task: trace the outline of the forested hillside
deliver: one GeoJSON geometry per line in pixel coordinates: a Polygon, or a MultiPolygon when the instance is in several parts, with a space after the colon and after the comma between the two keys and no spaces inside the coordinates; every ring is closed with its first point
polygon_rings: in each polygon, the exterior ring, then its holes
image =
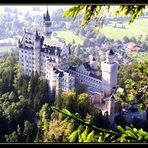
{"type": "MultiPolygon", "coordinates": [[[[143,127],[146,132],[143,131],[139,125],[135,123],[131,128],[129,124],[122,125],[125,130],[120,127],[114,131],[109,130],[109,122],[107,114],[103,116],[101,110],[96,109],[95,107],[91,105],[88,94],[85,91],[85,89],[79,89],[79,93],[72,89],[70,92],[59,93],[59,96],[55,99],[51,98],[50,95],[47,81],[43,77],[39,77],[37,74],[33,74],[29,77],[23,75],[19,67],[18,62],[18,58],[14,55],[6,56],[0,59],[0,127],[0,142],[57,142],[55,143],[64,142],[147,142],[148,138],[148,129],[146,128],[148,124],[147,121],[143,123],[143,127]]],[[[132,82],[130,83],[140,83],[142,87],[146,86],[147,74],[146,68],[147,66],[147,62],[142,65],[138,64],[133,65],[138,74],[135,76],[133,75],[130,77],[132,82]]],[[[121,71],[124,77],[120,73],[120,77],[122,77],[120,84],[130,89],[132,94],[135,87],[135,84],[131,84],[132,88],[127,87],[126,84],[123,83],[126,78],[130,72],[124,75],[125,71],[122,68],[121,71]]],[[[147,104],[147,100],[145,97],[143,103],[147,104]]],[[[117,125],[121,125],[119,121],[117,125]]],[[[129,103],[131,103],[127,100],[124,100],[129,103]]],[[[119,98],[122,99],[123,97],[119,98]]]]}

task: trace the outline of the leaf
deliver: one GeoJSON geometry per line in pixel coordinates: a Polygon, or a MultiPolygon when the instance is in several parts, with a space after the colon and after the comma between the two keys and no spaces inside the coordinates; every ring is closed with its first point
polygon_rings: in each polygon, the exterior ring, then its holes
{"type": "Polygon", "coordinates": [[[144,137],[144,136],[148,134],[141,129],[139,131],[138,129],[138,134],[144,137]]]}
{"type": "Polygon", "coordinates": [[[117,126],[117,128],[121,133],[125,133],[125,131],[121,126],[117,126]]]}
{"type": "Polygon", "coordinates": [[[133,132],[136,133],[139,131],[135,128],[133,128],[133,132]]]}
{"type": "Polygon", "coordinates": [[[84,131],[81,133],[80,137],[81,137],[83,142],[85,142],[87,138],[88,130],[87,126],[84,131]]]}
{"type": "Polygon", "coordinates": [[[126,142],[126,138],[125,140],[126,134],[124,134],[119,138],[119,142],[126,142]]]}
{"type": "Polygon", "coordinates": [[[104,142],[103,137],[101,136],[99,136],[98,142],[100,143],[104,142]]]}
{"type": "Polygon", "coordinates": [[[148,133],[144,138],[144,139],[148,141],[148,133]]]}
{"type": "Polygon", "coordinates": [[[62,109],[63,113],[65,113],[67,115],[72,116],[71,112],[66,109],[62,109]]]}
{"type": "Polygon", "coordinates": [[[69,137],[69,141],[72,142],[76,142],[76,140],[78,137],[78,131],[77,130],[73,132],[69,137]]]}
{"type": "Polygon", "coordinates": [[[137,139],[137,136],[135,134],[128,130],[129,131],[125,131],[126,134],[130,137],[137,139]]]}
{"type": "Polygon", "coordinates": [[[125,129],[128,130],[132,131],[132,128],[128,127],[130,126],[125,126],[125,129]]]}
{"type": "Polygon", "coordinates": [[[95,136],[94,138],[95,134],[94,136],[94,129],[93,131],[89,133],[85,142],[95,142],[95,136]]]}

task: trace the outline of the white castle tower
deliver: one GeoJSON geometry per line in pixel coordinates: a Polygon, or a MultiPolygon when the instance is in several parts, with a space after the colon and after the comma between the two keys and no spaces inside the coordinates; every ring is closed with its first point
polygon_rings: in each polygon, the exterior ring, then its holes
{"type": "Polygon", "coordinates": [[[38,73],[39,75],[40,73],[40,50],[41,46],[40,37],[37,30],[36,31],[35,37],[34,48],[34,55],[35,63],[34,61],[35,66],[34,67],[34,71],[38,73]]]}
{"type": "Polygon", "coordinates": [[[52,32],[51,29],[51,23],[50,16],[48,10],[48,8],[46,12],[43,16],[43,21],[44,31],[43,32],[46,37],[51,37],[52,32]]]}
{"type": "Polygon", "coordinates": [[[117,78],[118,64],[115,60],[114,62],[115,54],[114,52],[111,48],[110,50],[106,52],[106,61],[101,62],[102,76],[102,88],[106,96],[107,96],[111,95],[112,91],[113,88],[117,86],[117,78]]]}

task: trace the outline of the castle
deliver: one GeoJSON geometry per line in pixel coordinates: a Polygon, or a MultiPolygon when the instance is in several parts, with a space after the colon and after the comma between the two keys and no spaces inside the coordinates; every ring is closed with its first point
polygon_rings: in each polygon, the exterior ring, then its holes
{"type": "Polygon", "coordinates": [[[83,83],[87,88],[88,93],[95,101],[94,96],[97,98],[97,103],[103,112],[108,111],[108,114],[111,115],[119,112],[120,108],[119,101],[116,101],[112,95],[113,89],[117,87],[117,82],[118,62],[115,61],[115,52],[111,49],[106,52],[106,60],[101,62],[102,75],[102,79],[100,75],[99,76],[97,65],[98,63],[94,57],[90,55],[89,57],[89,61],[82,64],[74,67],[70,66],[70,59],[71,55],[70,50],[65,43],[61,42],[57,39],[52,37],[51,22],[50,16],[48,10],[47,10],[43,17],[43,33],[41,34],[36,30],[35,34],[30,33],[25,30],[22,40],[18,43],[19,51],[19,62],[24,74],[27,75],[31,75],[32,72],[37,73],[42,76],[43,76],[48,80],[50,89],[51,92],[56,94],[60,91],[68,91],[76,88],[79,83],[83,83]]]}

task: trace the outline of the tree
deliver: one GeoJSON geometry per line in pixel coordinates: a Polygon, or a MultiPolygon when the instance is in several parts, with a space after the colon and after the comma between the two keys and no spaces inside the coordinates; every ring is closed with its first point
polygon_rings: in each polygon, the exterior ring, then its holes
{"type": "Polygon", "coordinates": [[[15,92],[11,92],[9,96],[9,99],[13,101],[16,101],[16,97],[14,93],[15,92]]]}
{"type": "Polygon", "coordinates": [[[85,89],[87,89],[85,85],[81,83],[80,83],[78,87],[76,93],[77,91],[77,95],[80,95],[82,93],[86,93],[87,90],[85,89]]]}
{"type": "Polygon", "coordinates": [[[132,37],[131,40],[136,43],[137,41],[138,40],[134,37],[132,37]]]}
{"type": "Polygon", "coordinates": [[[102,142],[113,143],[147,143],[148,141],[148,132],[143,131],[143,129],[136,129],[135,127],[131,126],[127,126],[124,128],[120,127],[122,126],[117,126],[117,130],[115,131],[110,130],[106,129],[99,128],[93,125],[92,123],[86,122],[80,117],[78,117],[67,110],[63,109],[64,110],[60,110],[58,109],[53,107],[52,109],[74,120],[79,123],[79,124],[76,129],[76,130],[73,131],[69,137],[69,142],[99,142],[104,143],[102,142]]]}
{"type": "Polygon", "coordinates": [[[51,114],[49,108],[49,106],[46,102],[42,107],[39,113],[39,119],[37,124],[38,128],[38,131],[36,137],[35,142],[43,142],[44,138],[43,136],[45,131],[48,129],[48,124],[50,117],[49,119],[50,116],[49,115],[51,114]]]}
{"type": "Polygon", "coordinates": [[[24,127],[23,134],[24,142],[31,142],[34,136],[34,128],[33,124],[28,121],[25,121],[24,123],[24,127]]]}
{"type": "Polygon", "coordinates": [[[123,39],[124,43],[126,43],[130,42],[129,38],[126,36],[124,36],[123,39]]]}
{"type": "Polygon", "coordinates": [[[17,131],[12,132],[11,134],[7,135],[5,135],[5,138],[6,142],[12,142],[10,143],[14,142],[18,142],[18,136],[16,132],[17,131]]]}
{"type": "MultiPolygon", "coordinates": [[[[108,15],[106,14],[109,13],[111,9],[111,6],[109,5],[106,6],[102,5],[76,5],[68,10],[62,15],[67,18],[71,16],[73,19],[74,21],[78,15],[79,14],[83,12],[83,18],[81,24],[82,28],[83,27],[87,24],[92,20],[94,19],[98,20],[99,24],[97,24],[100,28],[103,24],[104,17],[108,15]]],[[[142,12],[146,7],[145,5],[120,5],[119,8],[114,10],[114,11],[116,14],[116,15],[120,16],[124,14],[124,16],[128,16],[129,15],[131,17],[129,23],[132,23],[142,12]]]]}
{"type": "Polygon", "coordinates": [[[139,108],[140,109],[146,109],[148,107],[148,103],[146,97],[147,99],[148,93],[147,94],[148,77],[147,70],[146,70],[148,65],[148,61],[147,60],[142,63],[134,63],[131,65],[126,65],[121,67],[119,71],[119,77],[118,84],[124,88],[126,89],[126,94],[124,96],[126,102],[131,103],[132,100],[136,97],[139,108]]]}
{"type": "Polygon", "coordinates": [[[90,102],[88,94],[84,93],[80,94],[78,97],[78,102],[77,100],[79,111],[79,113],[84,116],[85,114],[89,112],[90,106],[90,102]]]}
{"type": "Polygon", "coordinates": [[[76,105],[77,107],[76,102],[76,92],[73,90],[72,90],[68,92],[62,92],[61,96],[63,100],[62,107],[63,108],[65,108],[73,112],[75,112],[77,109],[76,105]]]}
{"type": "MultiPolygon", "coordinates": [[[[76,56],[72,56],[74,57],[71,57],[70,65],[74,66],[79,65],[81,64],[81,60],[76,56]]],[[[77,53],[77,55],[78,55],[78,54],[77,53]]]]}
{"type": "Polygon", "coordinates": [[[73,130],[74,125],[74,121],[72,120],[66,119],[62,120],[62,121],[58,119],[59,120],[55,120],[55,119],[53,120],[48,123],[48,127],[46,131],[44,133],[44,140],[42,141],[47,142],[67,142],[69,141],[69,137],[73,130]]]}

